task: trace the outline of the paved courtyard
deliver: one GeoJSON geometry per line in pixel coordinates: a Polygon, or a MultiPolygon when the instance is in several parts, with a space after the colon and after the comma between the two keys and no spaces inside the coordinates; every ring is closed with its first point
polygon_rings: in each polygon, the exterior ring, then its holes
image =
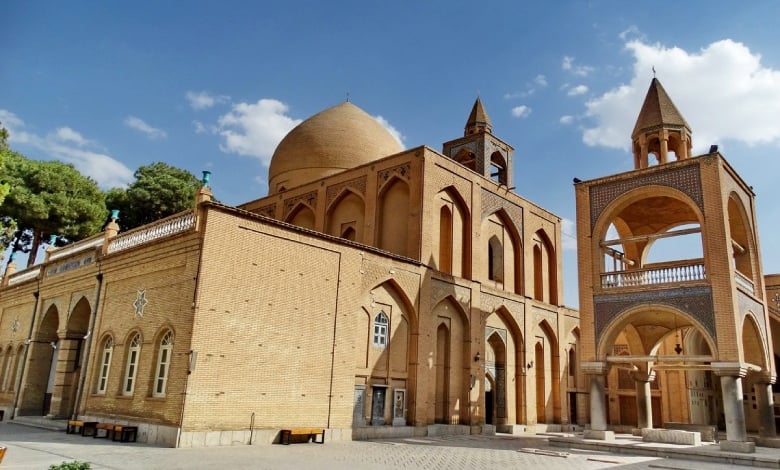
{"type": "Polygon", "coordinates": [[[311,444],[243,446],[185,449],[158,448],[138,443],[114,443],[109,441],[1,422],[0,427],[0,445],[9,447],[1,469],[46,469],[49,465],[76,460],[90,462],[94,469],[250,469],[352,469],[484,469],[535,468],[547,470],[564,469],[600,469],[609,468],[632,469],[725,469],[734,467],[729,465],[635,456],[590,450],[567,449],[548,445],[546,437],[482,436],[457,436],[345,442],[327,442],[323,445],[311,444]]]}

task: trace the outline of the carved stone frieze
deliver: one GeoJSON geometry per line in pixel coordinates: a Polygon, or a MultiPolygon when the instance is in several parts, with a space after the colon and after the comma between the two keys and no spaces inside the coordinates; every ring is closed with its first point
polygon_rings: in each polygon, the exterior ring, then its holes
{"type": "Polygon", "coordinates": [[[452,296],[463,309],[463,311],[468,313],[470,309],[471,299],[471,290],[468,288],[436,279],[432,279],[431,288],[431,306],[434,307],[448,296],[452,296]]]}
{"type": "Polygon", "coordinates": [[[377,187],[380,189],[390,180],[392,176],[398,176],[402,179],[406,181],[410,181],[411,175],[411,164],[408,162],[394,167],[381,170],[377,173],[378,178],[378,182],[377,187]]]}

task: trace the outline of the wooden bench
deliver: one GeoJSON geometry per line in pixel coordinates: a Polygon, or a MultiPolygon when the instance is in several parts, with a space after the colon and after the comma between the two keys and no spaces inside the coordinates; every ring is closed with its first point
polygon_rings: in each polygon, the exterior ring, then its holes
{"type": "Polygon", "coordinates": [[[68,434],[80,433],[83,436],[95,435],[98,422],[92,421],[73,420],[69,420],[67,425],[66,432],[68,434]]]}
{"type": "Polygon", "coordinates": [[[113,441],[128,442],[136,442],[138,429],[137,426],[121,425],[113,423],[97,423],[95,427],[94,438],[102,438],[104,437],[113,441]],[[105,429],[105,434],[101,436],[98,432],[105,429]]]}
{"type": "Polygon", "coordinates": [[[93,434],[93,438],[100,438],[104,437],[107,438],[111,438],[112,436],[115,424],[113,423],[97,423],[95,429],[95,433],[93,434]],[[101,430],[105,430],[105,434],[101,437],[100,432],[101,430]]]}
{"type": "Polygon", "coordinates": [[[296,435],[303,435],[307,436],[306,442],[313,441],[311,442],[322,444],[324,443],[324,428],[290,428],[281,430],[281,443],[285,445],[290,445],[290,437],[296,435]],[[321,440],[317,442],[317,435],[321,435],[321,440]]]}
{"type": "Polygon", "coordinates": [[[113,429],[113,434],[112,441],[129,442],[136,442],[137,436],[137,426],[115,425],[113,429]]]}

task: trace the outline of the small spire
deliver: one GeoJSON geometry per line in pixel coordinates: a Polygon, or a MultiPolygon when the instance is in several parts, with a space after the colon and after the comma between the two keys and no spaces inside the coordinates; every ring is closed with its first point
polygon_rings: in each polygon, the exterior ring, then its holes
{"type": "Polygon", "coordinates": [[[654,66],[652,66],[653,78],[656,78],[656,71],[654,66]]]}
{"type": "Polygon", "coordinates": [[[350,94],[348,90],[346,93],[346,102],[349,103],[350,101],[350,94]]]}
{"type": "Polygon", "coordinates": [[[466,124],[464,135],[474,134],[481,131],[492,132],[492,125],[489,117],[485,110],[483,105],[479,96],[478,96],[474,104],[466,124]]]}
{"type": "Polygon", "coordinates": [[[632,138],[634,138],[643,131],[651,128],[663,126],[681,126],[685,128],[690,132],[690,127],[681,114],[657,78],[653,78],[647,93],[643,104],[632,133],[632,138]]]}

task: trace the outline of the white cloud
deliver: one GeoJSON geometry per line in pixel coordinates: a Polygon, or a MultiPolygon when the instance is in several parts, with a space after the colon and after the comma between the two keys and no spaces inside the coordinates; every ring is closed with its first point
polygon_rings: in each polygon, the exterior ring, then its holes
{"type": "Polygon", "coordinates": [[[582,95],[588,92],[589,88],[585,85],[581,84],[570,88],[569,89],[567,93],[568,96],[577,96],[582,95]]]}
{"type": "Polygon", "coordinates": [[[530,115],[531,111],[532,111],[530,107],[523,105],[522,105],[514,107],[511,111],[511,114],[515,117],[520,118],[524,118],[530,115]]]}
{"type": "Polygon", "coordinates": [[[195,128],[195,132],[198,134],[203,134],[208,132],[208,130],[206,126],[201,122],[196,120],[193,121],[193,125],[195,128]]]}
{"type": "Polygon", "coordinates": [[[83,137],[79,133],[68,127],[61,127],[56,130],[54,136],[58,139],[65,142],[71,142],[79,146],[85,146],[91,144],[91,142],[83,137]]]}
{"type": "Polygon", "coordinates": [[[540,86],[545,87],[546,87],[548,83],[546,78],[545,75],[540,74],[535,77],[534,82],[535,83],[540,86]]]}
{"type": "Polygon", "coordinates": [[[374,116],[374,117],[393,137],[399,144],[403,148],[405,148],[404,139],[405,141],[405,136],[402,134],[384,118],[380,115],[374,116]]]}
{"type": "Polygon", "coordinates": [[[563,115],[559,120],[559,121],[561,124],[565,124],[567,125],[572,123],[573,121],[574,123],[574,117],[570,115],[563,115]]]}
{"type": "Polygon", "coordinates": [[[566,218],[561,218],[561,239],[563,250],[570,250],[574,251],[577,249],[576,228],[574,221],[566,218]]]}
{"type": "Polygon", "coordinates": [[[9,111],[0,108],[0,120],[9,131],[11,143],[26,145],[43,153],[46,157],[73,164],[79,172],[94,179],[103,188],[124,186],[133,180],[133,172],[122,163],[108,155],[97,151],[87,150],[81,147],[95,143],[84,137],[78,132],[69,127],[62,127],[49,134],[42,136],[26,131],[24,122],[9,111]]]}
{"type": "Polygon", "coordinates": [[[193,110],[201,110],[210,108],[218,104],[227,103],[231,97],[223,95],[212,95],[205,91],[196,92],[188,91],[185,96],[193,110]]]}
{"type": "Polygon", "coordinates": [[[149,138],[155,140],[160,139],[164,139],[167,137],[167,133],[161,129],[156,128],[151,126],[141,119],[137,117],[132,116],[128,116],[125,120],[125,125],[131,128],[139,131],[146,135],[149,138]]]}
{"type": "Polygon", "coordinates": [[[24,127],[24,122],[13,113],[4,109],[0,109],[0,125],[1,125],[10,131],[13,128],[20,127],[24,127]]]}
{"type": "Polygon", "coordinates": [[[627,29],[623,31],[618,35],[621,40],[626,41],[633,38],[633,39],[644,40],[645,38],[644,34],[640,31],[636,25],[630,25],[627,29]]]}
{"type": "Polygon", "coordinates": [[[223,152],[256,157],[260,159],[264,164],[268,165],[276,147],[283,137],[302,120],[294,119],[287,115],[288,109],[287,105],[275,99],[260,99],[255,104],[243,103],[234,104],[230,112],[220,116],[215,132],[222,136],[225,141],[219,146],[223,152]]]}
{"type": "Polygon", "coordinates": [[[638,40],[629,41],[625,48],[634,55],[634,74],[630,83],[621,85],[586,103],[586,115],[595,121],[595,126],[584,130],[583,140],[587,145],[629,149],[630,136],[652,75],[651,69],[655,67],[662,84],[692,129],[695,152],[705,149],[711,144],[731,139],[751,145],[780,142],[780,76],[780,71],[761,65],[761,55],[751,52],[747,46],[729,39],[725,39],[713,43],[698,51],[689,52],[677,47],[668,48],[660,44],[647,44],[638,40]]]}
{"type": "Polygon", "coordinates": [[[593,72],[594,68],[590,66],[584,65],[574,65],[574,58],[570,56],[564,56],[562,60],[562,69],[571,73],[577,76],[585,77],[586,76],[593,72]]]}

